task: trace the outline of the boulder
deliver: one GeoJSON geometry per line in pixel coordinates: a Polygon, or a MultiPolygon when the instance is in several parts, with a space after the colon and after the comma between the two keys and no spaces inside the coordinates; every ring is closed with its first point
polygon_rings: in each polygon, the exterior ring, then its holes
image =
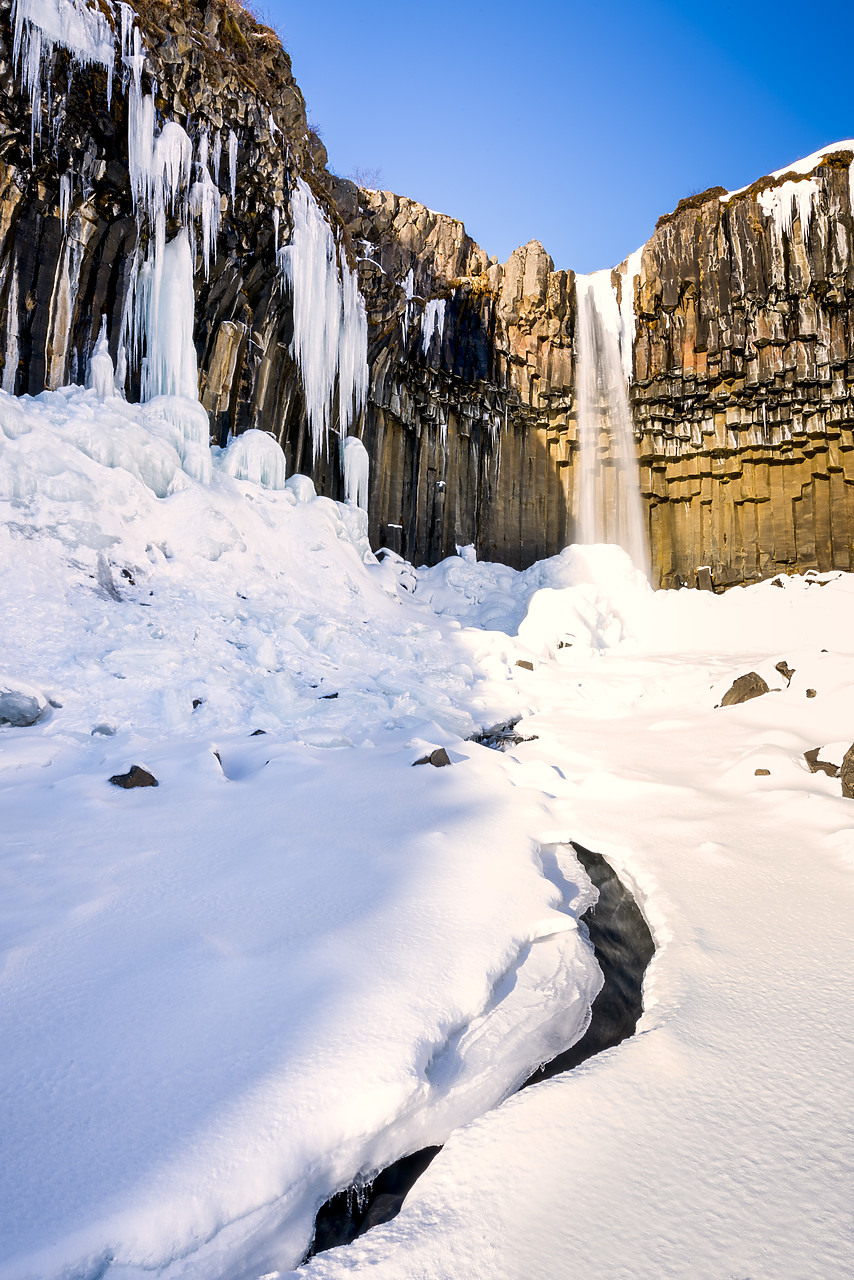
{"type": "Polygon", "coordinates": [[[158,780],[149,772],[139,765],[133,765],[127,773],[110,776],[109,782],[114,785],[126,789],[141,787],[155,787],[159,785],[158,780]]]}
{"type": "Polygon", "coordinates": [[[739,704],[769,692],[769,687],[765,680],[755,672],[750,672],[737,678],[724,696],[720,705],[724,707],[739,704]]]}
{"type": "Polygon", "coordinates": [[[843,759],[840,771],[839,770],[842,784],[842,794],[844,797],[854,799],[854,743],[846,753],[843,759]]]}
{"type": "Polygon", "coordinates": [[[804,757],[807,763],[811,773],[823,772],[830,777],[836,777],[840,776],[840,768],[832,762],[821,760],[819,756],[821,748],[817,747],[804,752],[804,757]]]}
{"type": "Polygon", "coordinates": [[[437,748],[431,753],[420,758],[414,762],[414,765],[432,764],[435,767],[442,767],[452,764],[445,748],[437,748]]]}

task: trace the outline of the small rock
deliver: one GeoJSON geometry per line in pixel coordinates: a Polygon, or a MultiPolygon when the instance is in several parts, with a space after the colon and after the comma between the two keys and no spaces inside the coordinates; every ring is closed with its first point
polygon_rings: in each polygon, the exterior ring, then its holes
{"type": "Polygon", "coordinates": [[[784,584],[783,580],[779,577],[772,580],[771,585],[776,587],[783,588],[784,584]]]}
{"type": "Polygon", "coordinates": [[[771,771],[766,768],[756,768],[755,771],[755,776],[770,776],[771,771]]]}
{"type": "Polygon", "coordinates": [[[842,783],[842,793],[843,797],[854,799],[854,744],[852,744],[843,759],[840,771],[839,771],[842,783]]]}
{"type": "Polygon", "coordinates": [[[259,728],[253,731],[250,736],[258,736],[266,734],[267,731],[259,728]]]}
{"type": "Polygon", "coordinates": [[[135,764],[127,773],[114,775],[109,780],[110,784],[127,789],[142,787],[155,787],[159,785],[158,780],[149,772],[140,766],[135,764]]]}
{"type": "Polygon", "coordinates": [[[819,755],[821,748],[817,747],[809,750],[804,753],[804,757],[809,767],[811,773],[823,772],[830,777],[836,777],[840,775],[840,768],[831,762],[820,760],[819,755]]]}
{"type": "Polygon", "coordinates": [[[762,677],[753,671],[737,678],[724,696],[720,705],[723,707],[740,704],[756,697],[763,695],[769,691],[769,687],[762,677]]]}
{"type": "Polygon", "coordinates": [[[817,696],[817,691],[809,687],[806,691],[806,698],[813,698],[817,696]]]}
{"type": "Polygon", "coordinates": [[[200,706],[203,705],[204,699],[200,698],[194,698],[192,701],[192,709],[195,710],[200,706]]]}
{"type": "Polygon", "coordinates": [[[91,736],[115,736],[117,731],[115,726],[105,722],[102,722],[95,725],[91,731],[91,736]]]}
{"type": "Polygon", "coordinates": [[[452,764],[445,748],[440,748],[436,749],[431,753],[420,758],[414,762],[414,765],[432,764],[435,767],[442,767],[452,764]]]}
{"type": "Polygon", "coordinates": [[[702,566],[697,568],[696,572],[697,578],[697,586],[699,590],[713,592],[713,583],[711,569],[709,566],[702,566]]]}
{"type": "Polygon", "coordinates": [[[535,670],[532,662],[528,660],[520,659],[515,662],[515,666],[521,668],[531,671],[535,670]]]}
{"type": "Polygon", "coordinates": [[[791,685],[791,679],[795,673],[794,669],[789,667],[784,659],[776,664],[775,669],[782,676],[787,679],[787,684],[791,685]]]}
{"type": "Polygon", "coordinates": [[[338,692],[334,692],[324,695],[320,695],[320,700],[328,700],[337,699],[339,695],[338,692]]]}

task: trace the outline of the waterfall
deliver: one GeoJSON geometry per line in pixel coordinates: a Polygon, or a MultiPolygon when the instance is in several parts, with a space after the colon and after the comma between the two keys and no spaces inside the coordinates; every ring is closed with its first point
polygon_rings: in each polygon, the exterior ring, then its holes
{"type": "MultiPolygon", "coordinates": [[[[576,494],[577,527],[576,541],[583,543],[610,543],[622,546],[638,569],[649,572],[648,545],[640,489],[637,456],[627,385],[630,362],[625,361],[620,339],[631,357],[631,334],[627,318],[628,307],[619,307],[609,269],[584,276],[576,276],[576,380],[580,461],[576,494]]],[[[623,290],[629,287],[636,270],[634,261],[630,259],[623,290]]]]}

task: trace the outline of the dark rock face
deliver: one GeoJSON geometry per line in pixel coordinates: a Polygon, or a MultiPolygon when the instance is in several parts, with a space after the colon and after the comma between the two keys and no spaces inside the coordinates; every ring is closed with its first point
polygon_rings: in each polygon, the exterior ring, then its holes
{"type": "Polygon", "coordinates": [[[724,707],[740,704],[769,692],[769,687],[762,677],[753,671],[737,678],[723,697],[720,706],[724,707]]]}
{"type": "MultiPolygon", "coordinates": [[[[371,453],[370,530],[372,542],[421,563],[473,542],[480,556],[523,567],[575,540],[578,472],[575,275],[555,266],[536,240],[516,250],[502,267],[471,240],[461,223],[392,193],[363,190],[328,173],[324,148],[306,122],[304,102],[278,39],[231,0],[140,0],[136,7],[148,47],[143,89],[156,88],[157,109],[197,135],[238,137],[238,186],[232,206],[225,158],[218,178],[223,220],[208,280],[197,261],[195,337],[201,394],[215,443],[254,426],[272,432],[283,444],[289,470],[310,473],[320,493],[342,496],[336,449],[312,455],[301,377],[292,357],[293,310],[276,268],[275,210],[280,244],[290,238],[289,193],[296,176],[306,181],[340,236],[340,249],[357,268],[369,318],[370,395],[357,431],[371,453]]],[[[610,273],[616,293],[634,322],[631,396],[655,582],[721,588],[774,573],[851,568],[854,543],[854,237],[848,151],[823,156],[812,173],[764,178],[737,195],[715,188],[679,203],[639,253],[610,273]]],[[[0,0],[0,370],[5,389],[34,393],[81,377],[104,313],[114,359],[137,234],[127,164],[127,100],[118,83],[108,109],[104,69],[70,72],[68,55],[57,51],[49,75],[52,103],[31,161],[29,105],[12,68],[10,0],[0,0]],[[60,181],[73,173],[67,227],[60,216],[60,181]]],[[[606,475],[614,461],[604,434],[599,447],[606,475]]]]}

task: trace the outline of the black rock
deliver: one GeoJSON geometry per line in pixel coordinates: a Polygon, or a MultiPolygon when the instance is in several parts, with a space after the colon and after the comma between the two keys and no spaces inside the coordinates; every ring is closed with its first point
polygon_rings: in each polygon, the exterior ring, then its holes
{"type": "Polygon", "coordinates": [[[127,773],[114,775],[109,780],[110,784],[127,789],[142,787],[155,787],[159,785],[158,780],[148,771],[138,765],[133,765],[127,773]]]}
{"type": "Polygon", "coordinates": [[[420,758],[414,762],[414,765],[430,764],[436,767],[443,767],[452,763],[445,748],[437,748],[431,753],[420,758]]]}

